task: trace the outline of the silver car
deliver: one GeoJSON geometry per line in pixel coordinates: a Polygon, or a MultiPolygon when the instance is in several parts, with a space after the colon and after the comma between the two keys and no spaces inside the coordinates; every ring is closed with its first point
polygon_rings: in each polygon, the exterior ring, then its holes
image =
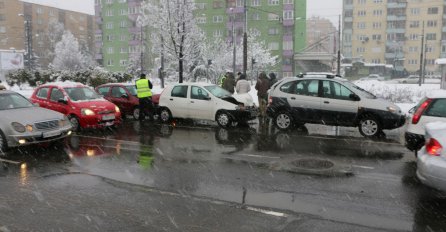
{"type": "Polygon", "coordinates": [[[446,152],[445,148],[446,144],[446,123],[442,122],[434,122],[426,124],[426,145],[418,152],[417,171],[417,176],[421,181],[423,183],[429,186],[446,192],[446,152]]]}
{"type": "Polygon", "coordinates": [[[27,99],[21,95],[15,92],[6,90],[0,90],[0,150],[3,151],[7,150],[8,148],[26,145],[57,140],[61,139],[71,134],[72,125],[64,115],[54,111],[35,106],[27,99]]]}

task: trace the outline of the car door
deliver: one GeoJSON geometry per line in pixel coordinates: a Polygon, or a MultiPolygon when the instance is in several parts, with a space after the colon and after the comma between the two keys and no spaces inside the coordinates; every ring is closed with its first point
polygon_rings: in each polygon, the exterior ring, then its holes
{"type": "Polygon", "coordinates": [[[51,109],[49,105],[48,98],[50,87],[43,87],[39,89],[38,89],[36,94],[35,97],[34,99],[33,97],[33,102],[39,104],[39,106],[44,108],[51,109]]]}
{"type": "Polygon", "coordinates": [[[49,108],[53,110],[61,113],[67,115],[68,113],[68,107],[69,107],[66,103],[60,102],[58,101],[60,100],[64,100],[64,95],[62,91],[58,88],[56,87],[52,87],[50,93],[50,97],[48,102],[49,108]]]}
{"type": "Polygon", "coordinates": [[[184,118],[188,118],[189,116],[189,111],[188,109],[190,100],[188,97],[188,85],[177,85],[172,88],[170,95],[168,98],[168,107],[171,112],[173,117],[184,118]]]}
{"type": "Polygon", "coordinates": [[[109,97],[109,101],[110,101],[116,105],[122,110],[126,112],[129,111],[127,102],[129,101],[127,92],[123,87],[117,86],[113,86],[111,89],[111,93],[109,97]]]}
{"type": "Polygon", "coordinates": [[[295,119],[301,121],[310,122],[317,121],[318,117],[318,113],[320,109],[320,98],[318,97],[319,87],[319,80],[315,79],[308,79],[306,80],[300,80],[292,82],[289,82],[281,86],[281,90],[286,98],[291,108],[291,111],[295,119]],[[289,85],[288,87],[285,85],[289,85]]]}
{"type": "Polygon", "coordinates": [[[322,115],[322,119],[326,124],[335,125],[353,125],[354,121],[357,116],[359,103],[353,97],[354,93],[346,87],[340,83],[334,81],[328,80],[323,80],[322,82],[321,111],[322,115]]]}
{"type": "Polygon", "coordinates": [[[190,95],[189,107],[188,107],[190,117],[196,119],[214,120],[214,114],[213,116],[214,108],[215,98],[210,98],[210,96],[208,92],[203,88],[198,86],[191,86],[190,95]]]}

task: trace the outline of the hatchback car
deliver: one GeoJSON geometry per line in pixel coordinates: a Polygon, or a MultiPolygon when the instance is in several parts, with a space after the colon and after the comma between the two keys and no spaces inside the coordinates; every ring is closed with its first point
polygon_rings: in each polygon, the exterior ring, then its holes
{"type": "Polygon", "coordinates": [[[43,85],[35,89],[31,97],[32,102],[39,104],[39,106],[59,112],[67,116],[72,124],[74,129],[76,130],[80,128],[101,128],[116,125],[121,123],[121,115],[119,107],[101,97],[93,90],[87,86],[79,83],[69,82],[62,82],[58,83],[52,83],[43,85]]]}
{"type": "Polygon", "coordinates": [[[34,105],[27,99],[21,95],[15,92],[6,90],[0,90],[0,150],[5,152],[8,148],[20,146],[58,140],[70,135],[72,127],[67,117],[60,113],[50,110],[38,107],[34,105]]]}
{"type": "Polygon", "coordinates": [[[359,79],[364,81],[367,80],[372,80],[383,81],[385,80],[384,77],[381,76],[377,74],[370,74],[369,76],[361,78],[359,79]]]}
{"type": "Polygon", "coordinates": [[[397,128],[403,125],[405,121],[405,117],[398,106],[381,99],[346,80],[332,75],[308,75],[304,74],[291,78],[286,78],[272,86],[269,93],[269,99],[267,111],[268,115],[273,118],[274,122],[279,129],[285,130],[289,129],[293,126],[300,126],[307,123],[341,126],[359,127],[359,131],[363,136],[370,137],[379,136],[383,134],[382,129],[392,129],[397,128]]]}
{"type": "Polygon", "coordinates": [[[431,187],[444,191],[446,191],[446,152],[445,148],[446,144],[446,123],[440,122],[434,122],[432,123],[426,124],[426,143],[423,149],[418,152],[417,165],[417,176],[421,181],[423,183],[431,187]]]}
{"type": "Polygon", "coordinates": [[[405,145],[409,150],[413,151],[417,151],[424,145],[425,141],[424,134],[425,136],[425,126],[427,123],[439,121],[446,122],[446,91],[442,90],[434,91],[427,94],[427,96],[418,103],[418,105],[413,108],[409,111],[410,114],[406,123],[407,125],[405,133],[405,145]]]}
{"type": "Polygon", "coordinates": [[[252,97],[248,94],[232,94],[217,85],[206,83],[185,83],[167,86],[160,96],[159,103],[160,121],[167,122],[174,118],[183,118],[209,120],[216,121],[222,127],[227,127],[237,123],[244,123],[257,117],[258,111],[253,101],[252,97]]]}
{"type": "MultiPolygon", "coordinates": [[[[139,118],[139,100],[137,96],[137,91],[135,85],[130,83],[112,83],[101,85],[95,88],[96,92],[103,96],[107,100],[113,103],[118,106],[123,116],[128,115],[132,115],[137,121],[139,118]]],[[[154,94],[152,97],[152,102],[156,110],[158,104],[159,94],[154,94]]]]}

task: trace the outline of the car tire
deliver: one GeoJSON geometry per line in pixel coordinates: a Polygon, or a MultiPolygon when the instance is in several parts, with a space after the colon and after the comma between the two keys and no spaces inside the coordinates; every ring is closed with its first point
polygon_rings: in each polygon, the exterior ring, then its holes
{"type": "Polygon", "coordinates": [[[229,127],[229,126],[233,125],[232,122],[231,116],[226,112],[224,111],[221,111],[217,112],[215,119],[219,126],[225,128],[229,127]]]}
{"type": "Polygon", "coordinates": [[[69,117],[68,115],[69,120],[72,125],[73,131],[77,132],[78,131],[80,130],[80,123],[78,118],[74,115],[70,115],[69,117]]]}
{"type": "Polygon", "coordinates": [[[139,120],[140,112],[140,111],[139,107],[135,107],[132,112],[132,115],[135,120],[139,120]]]}
{"type": "Polygon", "coordinates": [[[8,150],[8,147],[6,137],[3,132],[3,131],[0,130],[0,155],[3,151],[4,152],[8,150]]]}
{"type": "Polygon", "coordinates": [[[171,112],[168,108],[164,107],[160,109],[160,111],[159,118],[162,123],[168,123],[172,120],[172,116],[171,112]]]}
{"type": "Polygon", "coordinates": [[[275,116],[274,121],[275,125],[281,130],[289,130],[293,125],[293,119],[290,113],[286,111],[281,111],[275,116]]]}
{"type": "Polygon", "coordinates": [[[375,116],[368,115],[363,117],[359,120],[358,126],[360,134],[368,138],[374,138],[378,137],[383,134],[382,129],[380,123],[375,116]]]}

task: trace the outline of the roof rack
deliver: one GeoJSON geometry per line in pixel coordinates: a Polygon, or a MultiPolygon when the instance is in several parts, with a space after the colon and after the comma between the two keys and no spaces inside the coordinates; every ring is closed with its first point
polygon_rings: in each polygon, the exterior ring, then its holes
{"type": "Polygon", "coordinates": [[[339,75],[335,74],[321,73],[313,72],[311,73],[301,73],[296,76],[296,77],[300,78],[304,78],[304,76],[309,75],[317,75],[324,76],[329,79],[334,79],[336,77],[342,77],[339,75]]]}

